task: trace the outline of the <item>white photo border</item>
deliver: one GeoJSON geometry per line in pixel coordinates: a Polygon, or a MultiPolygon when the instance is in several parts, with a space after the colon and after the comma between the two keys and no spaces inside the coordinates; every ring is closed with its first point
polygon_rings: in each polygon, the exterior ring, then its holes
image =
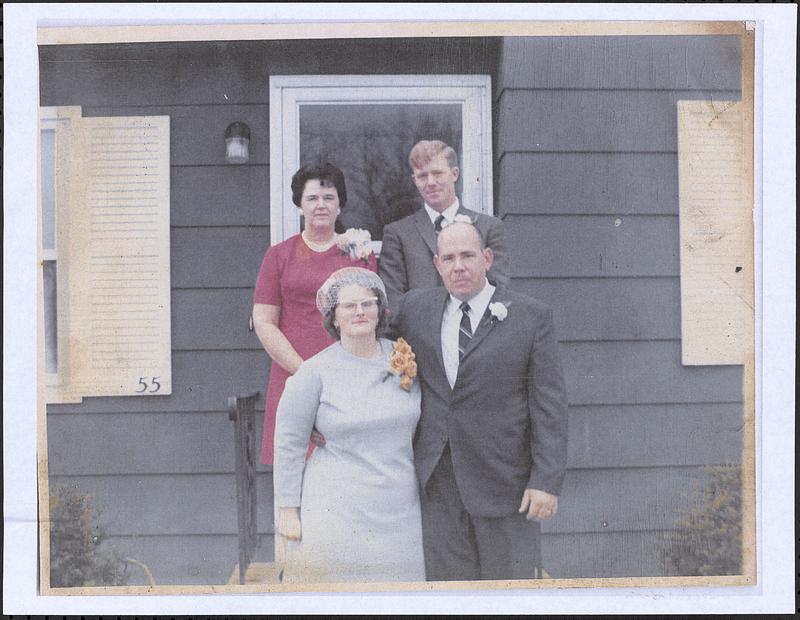
{"type": "Polygon", "coordinates": [[[332,613],[462,612],[471,613],[616,613],[789,612],[794,610],[794,548],[787,535],[794,532],[794,485],[791,473],[794,460],[794,402],[795,230],[795,96],[794,92],[796,5],[486,5],[190,5],[17,5],[4,6],[6,73],[5,122],[4,245],[4,464],[5,494],[4,614],[84,614],[279,613],[283,612],[332,613]],[[36,242],[35,141],[38,98],[36,27],[46,25],[220,22],[234,20],[274,21],[453,20],[462,20],[578,19],[583,20],[750,20],[756,22],[756,225],[757,303],[760,388],[757,393],[756,460],[757,466],[758,586],[728,588],[641,588],[601,589],[370,594],[37,597],[38,555],[36,437],[36,351],[35,254],[36,242]]]}

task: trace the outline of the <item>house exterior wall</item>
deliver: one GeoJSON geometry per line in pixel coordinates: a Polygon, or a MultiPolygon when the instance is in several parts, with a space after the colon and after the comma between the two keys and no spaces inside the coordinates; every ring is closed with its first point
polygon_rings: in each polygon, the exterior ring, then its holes
{"type": "MultiPolygon", "coordinates": [[[[248,326],[253,284],[269,238],[269,74],[490,73],[494,86],[495,212],[507,222],[513,261],[512,287],[542,299],[553,307],[570,397],[569,471],[557,518],[544,527],[545,570],[557,577],[662,574],[654,548],[703,477],[703,465],[741,460],[741,367],[681,367],[680,358],[679,260],[675,100],[682,98],[739,98],[739,49],[736,37],[672,37],[573,37],[423,40],[297,41],[59,46],[40,48],[41,106],[81,105],[85,116],[169,115],[171,119],[171,259],[173,394],[155,397],[87,398],[79,405],[50,405],[47,410],[50,485],[67,485],[92,494],[113,547],[149,566],[158,584],[226,583],[237,561],[233,428],[227,414],[227,397],[265,389],[270,363],[248,326]],[[235,120],[245,121],[252,130],[250,163],[237,166],[225,165],[223,132],[235,120]]],[[[254,560],[267,562],[272,556],[271,472],[261,466],[258,478],[260,547],[254,560]]]]}
{"type": "Polygon", "coordinates": [[[740,44],[737,36],[524,37],[503,39],[496,88],[495,163],[496,211],[510,226],[514,288],[546,301],[553,309],[569,393],[569,467],[556,519],[543,525],[544,568],[555,577],[655,576],[663,574],[664,533],[675,528],[675,520],[694,498],[692,494],[705,481],[705,464],[740,464],[742,445],[742,366],[685,367],[681,365],[677,129],[676,101],[682,99],[741,99],[740,44]]]}

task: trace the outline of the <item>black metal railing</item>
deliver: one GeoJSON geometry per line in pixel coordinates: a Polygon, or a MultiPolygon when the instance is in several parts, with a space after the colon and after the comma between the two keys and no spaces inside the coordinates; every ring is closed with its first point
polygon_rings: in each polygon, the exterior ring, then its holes
{"type": "Polygon", "coordinates": [[[244,584],[247,570],[259,541],[257,531],[256,459],[255,404],[260,396],[259,392],[247,395],[228,398],[229,419],[234,422],[236,487],[237,501],[239,564],[239,583],[244,584]]]}

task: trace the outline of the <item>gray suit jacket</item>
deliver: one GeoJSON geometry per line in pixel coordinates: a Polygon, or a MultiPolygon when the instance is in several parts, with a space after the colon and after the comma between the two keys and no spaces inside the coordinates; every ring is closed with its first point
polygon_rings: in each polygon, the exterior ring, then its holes
{"type": "MultiPolygon", "coordinates": [[[[395,310],[400,297],[406,292],[412,289],[442,286],[442,281],[433,263],[433,257],[436,252],[436,236],[433,225],[424,207],[414,213],[385,227],[379,264],[379,274],[385,284],[390,309],[395,310]]],[[[510,278],[510,261],[505,240],[503,221],[498,218],[479,213],[460,206],[457,212],[472,218],[486,246],[491,248],[494,255],[494,262],[486,278],[496,286],[507,286],[510,278]]]]}
{"type": "Polygon", "coordinates": [[[455,475],[465,508],[472,516],[491,517],[509,516],[517,511],[525,488],[532,488],[559,495],[565,473],[567,453],[567,399],[550,309],[542,303],[529,297],[498,287],[492,299],[507,306],[508,316],[502,321],[489,315],[488,309],[467,348],[460,364],[456,383],[451,390],[445,374],[441,345],[441,321],[448,295],[444,288],[410,291],[401,300],[392,326],[395,333],[404,337],[415,351],[422,394],[422,411],[414,442],[414,459],[422,492],[448,441],[455,475]]]}

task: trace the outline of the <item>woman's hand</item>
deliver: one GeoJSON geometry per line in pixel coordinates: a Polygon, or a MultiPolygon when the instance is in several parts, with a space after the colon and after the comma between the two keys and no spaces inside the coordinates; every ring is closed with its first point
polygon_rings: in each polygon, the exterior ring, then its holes
{"type": "Polygon", "coordinates": [[[302,364],[303,360],[279,328],[279,323],[281,312],[280,306],[261,304],[254,304],[252,314],[254,328],[263,347],[273,361],[285,369],[288,373],[293,375],[302,364]]]}
{"type": "Polygon", "coordinates": [[[313,427],[310,437],[310,441],[314,443],[318,447],[325,447],[326,441],[324,435],[315,427],[313,427]]]}
{"type": "Polygon", "coordinates": [[[299,507],[279,507],[277,529],[280,534],[290,540],[299,541],[302,537],[302,530],[300,516],[300,511],[299,507]]]}

